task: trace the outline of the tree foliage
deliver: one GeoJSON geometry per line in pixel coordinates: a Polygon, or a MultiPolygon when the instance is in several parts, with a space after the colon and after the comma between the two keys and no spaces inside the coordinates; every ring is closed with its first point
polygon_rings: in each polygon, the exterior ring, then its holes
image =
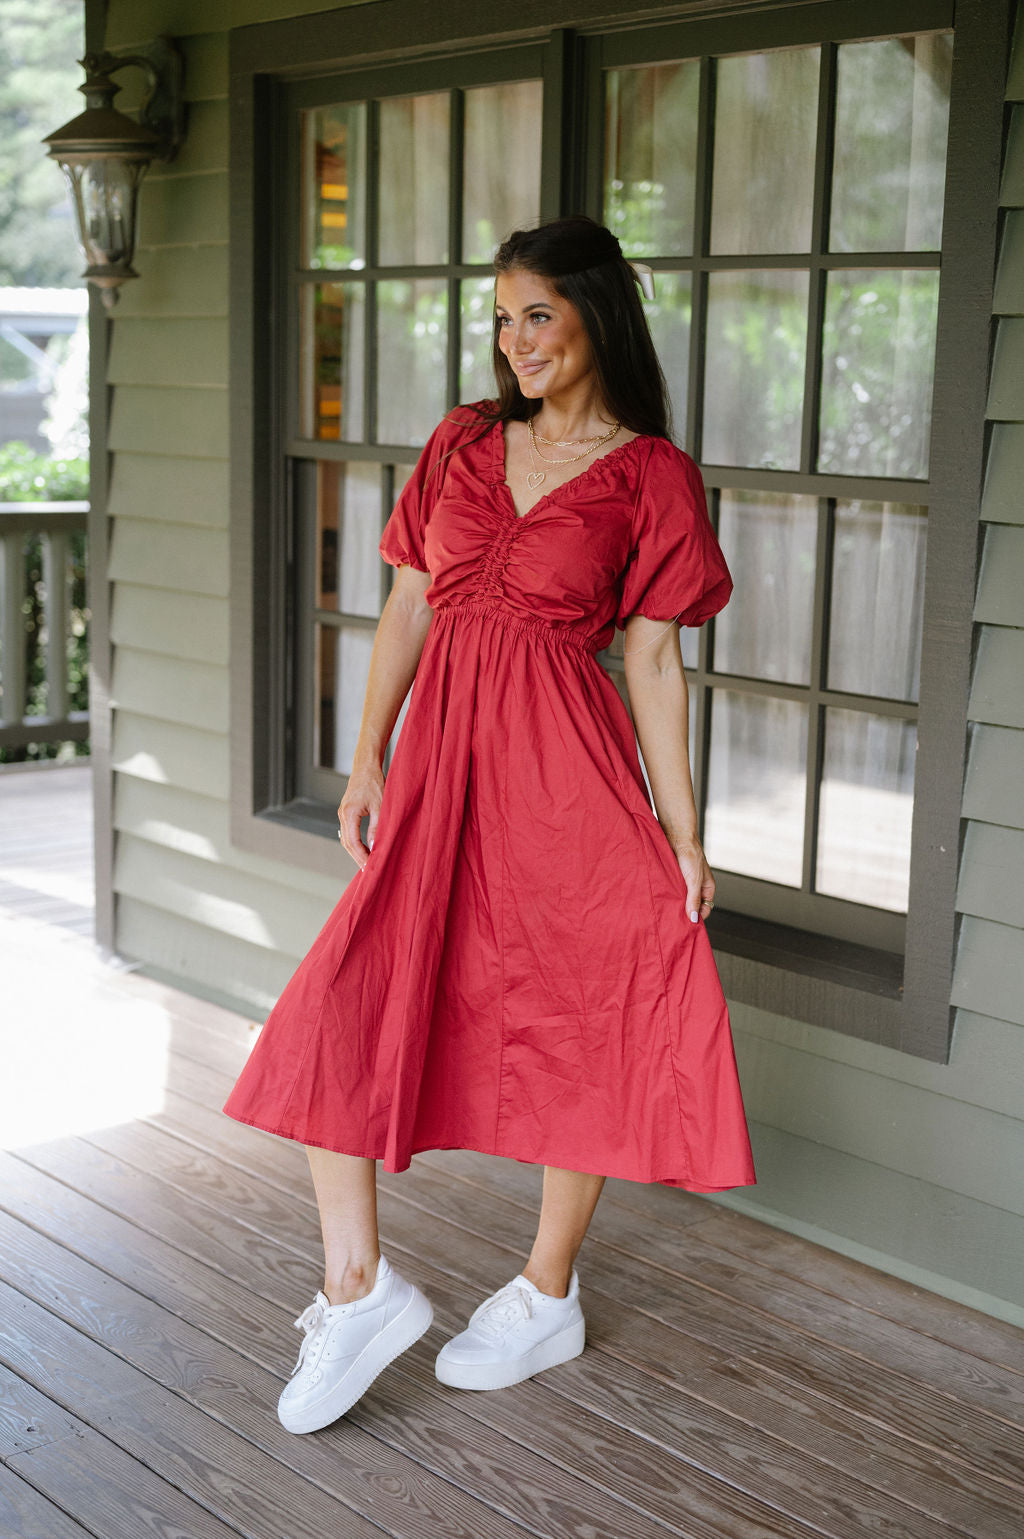
{"type": "Polygon", "coordinates": [[[49,160],[40,139],[85,108],[77,89],[84,77],[76,62],[84,53],[82,0],[0,0],[0,286],[61,286],[78,284],[83,263],[77,244],[64,178],[54,162],[49,160]]]}

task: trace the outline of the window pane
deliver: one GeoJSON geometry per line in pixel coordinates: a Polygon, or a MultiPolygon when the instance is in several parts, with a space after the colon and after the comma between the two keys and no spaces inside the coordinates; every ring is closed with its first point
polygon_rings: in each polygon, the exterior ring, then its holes
{"type": "Polygon", "coordinates": [[[807,709],[796,702],[716,688],[712,700],[711,744],[704,846],[712,866],[798,888],[801,884],[804,819],[807,709]]]}
{"type": "Polygon", "coordinates": [[[444,415],[446,406],[447,316],[447,286],[444,279],[398,280],[378,283],[378,411],[377,438],[379,442],[422,445],[444,415]]]}
{"type": "Polygon", "coordinates": [[[711,251],[722,254],[808,252],[811,240],[819,65],[818,47],[722,58],[717,66],[712,194],[711,251]]]}
{"type": "Polygon", "coordinates": [[[804,684],[809,682],[816,558],[818,503],[813,497],[723,491],[720,496],[719,538],[741,600],[727,606],[715,622],[714,663],[716,671],[804,684]]]}
{"type": "Polygon", "coordinates": [[[921,478],[927,477],[939,273],[919,270],[832,271],[827,278],[818,470],[867,476],[921,478]]]}
{"type": "Polygon", "coordinates": [[[611,70],[605,75],[604,221],[619,238],[628,256],[692,254],[693,246],[696,156],[700,65],[698,60],[645,67],[611,70]]]}
{"type": "Polygon", "coordinates": [[[494,398],[496,389],[492,357],[492,345],[494,326],[494,278],[465,280],[460,286],[461,300],[460,400],[465,402],[494,398]]]}
{"type": "Polygon", "coordinates": [[[303,265],[313,268],[362,268],[365,264],[365,176],[366,104],[358,101],[302,113],[303,265]]]}
{"type": "Polygon", "coordinates": [[[434,94],[384,99],[380,104],[380,171],[379,260],[382,265],[436,264],[448,261],[449,175],[449,94],[434,94]]]}
{"type": "Polygon", "coordinates": [[[916,729],[910,722],[853,711],[831,709],[826,712],[824,771],[821,789],[817,882],[819,892],[889,910],[906,911],[908,895],[916,729]]]}
{"type": "Polygon", "coordinates": [[[843,45],[839,48],[835,148],[832,194],[831,249],[835,251],[923,251],[940,249],[953,37],[949,33],[843,45]]]}
{"type": "Polygon", "coordinates": [[[300,435],[319,440],[362,440],[363,432],[364,288],[358,283],[306,284],[300,294],[300,435]]]}
{"type": "Polygon", "coordinates": [[[703,458],[706,463],[769,468],[799,467],[807,324],[808,274],[804,271],[722,271],[709,275],[703,447],[703,458]]]}
{"type": "Polygon", "coordinates": [[[655,346],[669,387],[671,406],[677,433],[681,436],[686,423],[689,375],[689,358],[692,304],[692,282],[690,274],[659,271],[654,278],[655,300],[643,303],[655,346]]]}
{"type": "Polygon", "coordinates": [[[343,625],[336,627],[317,624],[315,641],[314,762],[319,767],[333,769],[345,775],[350,774],[360,725],[375,631],[375,626],[343,625]]]}
{"type": "Polygon", "coordinates": [[[532,80],[469,89],[465,94],[465,141],[463,199],[463,261],[489,263],[498,244],[515,228],[534,225],[539,220],[542,104],[542,81],[532,80]]]}
{"type": "Polygon", "coordinates": [[[853,501],[836,505],[828,676],[829,688],[914,701],[919,696],[919,682],[927,521],[925,508],[907,505],[853,501]]]}
{"type": "Polygon", "coordinates": [[[360,462],[321,462],[317,469],[317,543],[318,559],[315,601],[317,607],[371,617],[378,616],[380,609],[381,577],[378,547],[381,529],[382,499],[381,466],[360,462]]]}

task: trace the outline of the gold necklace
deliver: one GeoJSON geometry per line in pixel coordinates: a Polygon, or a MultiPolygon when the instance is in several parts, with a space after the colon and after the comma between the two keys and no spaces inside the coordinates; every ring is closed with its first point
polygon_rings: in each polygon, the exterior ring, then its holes
{"type": "MultiPolygon", "coordinates": [[[[536,446],[536,437],[532,417],[527,422],[529,437],[529,446],[531,466],[535,467],[537,460],[550,465],[569,465],[575,463],[592,454],[595,450],[611,440],[620,431],[621,423],[616,422],[606,434],[599,436],[592,441],[590,447],[581,453],[562,460],[545,459],[536,446]]],[[[546,477],[546,471],[534,468],[527,474],[527,483],[530,490],[534,490],[543,483],[546,477]]]]}
{"type": "Polygon", "coordinates": [[[599,435],[593,435],[575,440],[550,440],[535,431],[535,441],[546,446],[561,447],[575,447],[581,444],[591,444],[597,441],[599,435]]]}

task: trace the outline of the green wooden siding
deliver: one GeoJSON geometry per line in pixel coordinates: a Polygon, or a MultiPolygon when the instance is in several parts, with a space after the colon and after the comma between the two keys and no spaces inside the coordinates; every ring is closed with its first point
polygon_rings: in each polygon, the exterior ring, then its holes
{"type": "MultiPolygon", "coordinates": [[[[117,939],[121,951],[198,990],[265,1014],[354,869],[339,852],[336,878],[246,852],[231,843],[228,796],[227,549],[227,28],[321,9],[298,0],[110,0],[107,45],[126,49],[164,30],[183,40],[193,109],[186,151],[144,184],[138,283],[127,285],[114,322],[110,359],[114,718],[117,939]]],[[[735,1004],[732,1023],[760,1181],[756,1189],[714,1198],[1007,1318],[1024,1321],[1024,1193],[1011,1176],[1020,1169],[1024,1067],[1024,694],[1024,506],[1024,105],[1016,106],[1001,189],[1007,217],[996,301],[999,326],[989,407],[993,426],[983,509],[983,556],[976,608],[979,640],[971,702],[970,758],[963,800],[967,827],[958,898],[963,921],[954,994],[958,1012],[950,1063],[938,1064],[765,1011],[735,1004]]],[[[1020,26],[1008,100],[1024,104],[1024,27],[1020,26]]]]}

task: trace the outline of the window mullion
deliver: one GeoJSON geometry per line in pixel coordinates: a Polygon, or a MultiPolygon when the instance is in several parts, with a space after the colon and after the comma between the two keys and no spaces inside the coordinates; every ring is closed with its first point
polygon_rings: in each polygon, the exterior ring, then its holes
{"type": "Polygon", "coordinates": [[[700,460],[702,451],[706,317],[708,282],[706,263],[709,249],[711,200],[711,158],[713,151],[714,98],[715,92],[714,61],[704,56],[701,60],[700,71],[695,187],[694,238],[694,263],[691,304],[691,326],[685,446],[695,459],[700,460]]]}
{"type": "Polygon", "coordinates": [[[819,411],[823,347],[822,338],[825,302],[825,274],[821,262],[829,243],[829,215],[835,122],[836,44],[823,44],[820,55],[819,90],[812,216],[811,253],[809,281],[807,338],[801,443],[801,471],[812,474],[817,464],[819,411]]]}
{"type": "Polygon", "coordinates": [[[817,863],[819,796],[824,753],[825,710],[823,695],[827,681],[828,627],[831,582],[833,515],[831,499],[821,498],[818,505],[815,582],[813,610],[808,708],[802,890],[814,892],[817,863]]]}

